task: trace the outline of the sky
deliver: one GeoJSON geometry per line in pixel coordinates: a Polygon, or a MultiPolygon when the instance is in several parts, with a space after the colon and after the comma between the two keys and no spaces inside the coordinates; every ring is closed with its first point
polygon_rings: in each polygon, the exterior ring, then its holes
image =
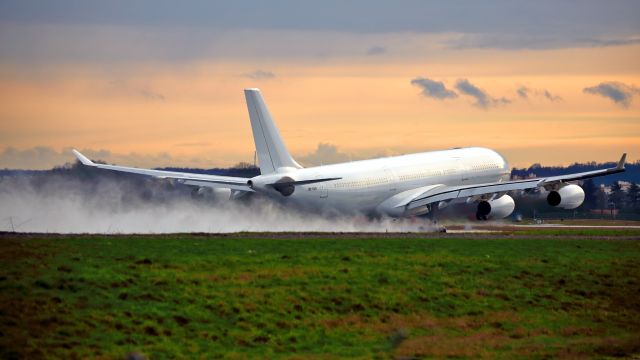
{"type": "Polygon", "coordinates": [[[5,1],[0,3],[0,168],[44,169],[74,161],[69,148],[77,148],[92,158],[125,165],[145,167],[175,166],[209,168],[253,161],[254,147],[242,88],[260,87],[290,152],[302,165],[312,165],[464,146],[485,146],[501,152],[513,166],[526,167],[534,163],[561,165],[591,161],[616,161],[624,151],[632,162],[640,158],[640,1],[336,1],[183,1],[5,1]]]}

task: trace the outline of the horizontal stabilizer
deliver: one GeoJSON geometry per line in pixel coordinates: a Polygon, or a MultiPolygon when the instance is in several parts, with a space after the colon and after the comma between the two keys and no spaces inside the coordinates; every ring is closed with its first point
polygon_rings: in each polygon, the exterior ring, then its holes
{"type": "Polygon", "coordinates": [[[339,177],[326,178],[303,180],[295,180],[287,176],[285,176],[279,180],[274,183],[266,184],[273,188],[280,193],[285,196],[290,196],[295,190],[296,186],[330,181],[342,179],[339,177]]]}
{"type": "Polygon", "coordinates": [[[330,181],[343,179],[340,177],[334,177],[332,178],[328,178],[314,179],[306,180],[294,181],[296,180],[288,181],[280,181],[275,183],[269,184],[267,185],[274,186],[291,185],[295,186],[304,185],[330,181]]]}

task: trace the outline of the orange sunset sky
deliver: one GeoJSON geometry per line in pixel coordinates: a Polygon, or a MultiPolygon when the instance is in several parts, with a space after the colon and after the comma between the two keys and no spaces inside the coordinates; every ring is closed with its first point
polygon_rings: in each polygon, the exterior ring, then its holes
{"type": "Polygon", "coordinates": [[[632,162],[640,157],[640,2],[628,1],[605,2],[503,1],[455,2],[408,1],[404,2],[338,1],[307,3],[294,1],[196,2],[140,1],[136,2],[4,1],[0,5],[0,168],[44,169],[74,161],[69,149],[74,146],[93,158],[124,165],[147,167],[174,166],[213,167],[253,161],[254,147],[242,88],[260,87],[291,153],[303,164],[310,165],[462,146],[485,146],[501,151],[513,166],[524,167],[537,163],[556,165],[590,161],[616,161],[624,151],[632,162]]]}

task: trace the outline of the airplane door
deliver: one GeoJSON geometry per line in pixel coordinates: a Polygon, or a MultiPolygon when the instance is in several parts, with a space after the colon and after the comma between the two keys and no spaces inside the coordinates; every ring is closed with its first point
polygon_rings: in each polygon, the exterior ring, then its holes
{"type": "Polygon", "coordinates": [[[324,199],[328,198],[328,189],[327,185],[323,184],[319,186],[319,188],[320,198],[324,199]]]}
{"type": "MultiPolygon", "coordinates": [[[[325,183],[318,183],[314,188],[318,195],[321,199],[327,199],[328,197],[328,185],[325,183]]],[[[315,174],[316,179],[322,176],[319,174],[315,174]]]]}
{"type": "Polygon", "coordinates": [[[397,191],[397,180],[394,172],[390,169],[386,167],[384,169],[385,178],[387,179],[388,189],[391,193],[397,191]]]}
{"type": "Polygon", "coordinates": [[[467,171],[467,167],[465,166],[463,161],[460,158],[456,158],[456,169],[460,180],[462,184],[468,183],[470,179],[469,176],[469,172],[467,171]]]}

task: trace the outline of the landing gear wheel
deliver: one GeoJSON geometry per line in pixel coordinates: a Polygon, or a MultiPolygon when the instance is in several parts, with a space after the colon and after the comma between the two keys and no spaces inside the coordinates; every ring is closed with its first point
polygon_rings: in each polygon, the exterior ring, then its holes
{"type": "Polygon", "coordinates": [[[478,205],[476,215],[476,219],[485,221],[488,220],[488,216],[491,212],[491,206],[489,202],[487,201],[481,201],[478,205]]]}

